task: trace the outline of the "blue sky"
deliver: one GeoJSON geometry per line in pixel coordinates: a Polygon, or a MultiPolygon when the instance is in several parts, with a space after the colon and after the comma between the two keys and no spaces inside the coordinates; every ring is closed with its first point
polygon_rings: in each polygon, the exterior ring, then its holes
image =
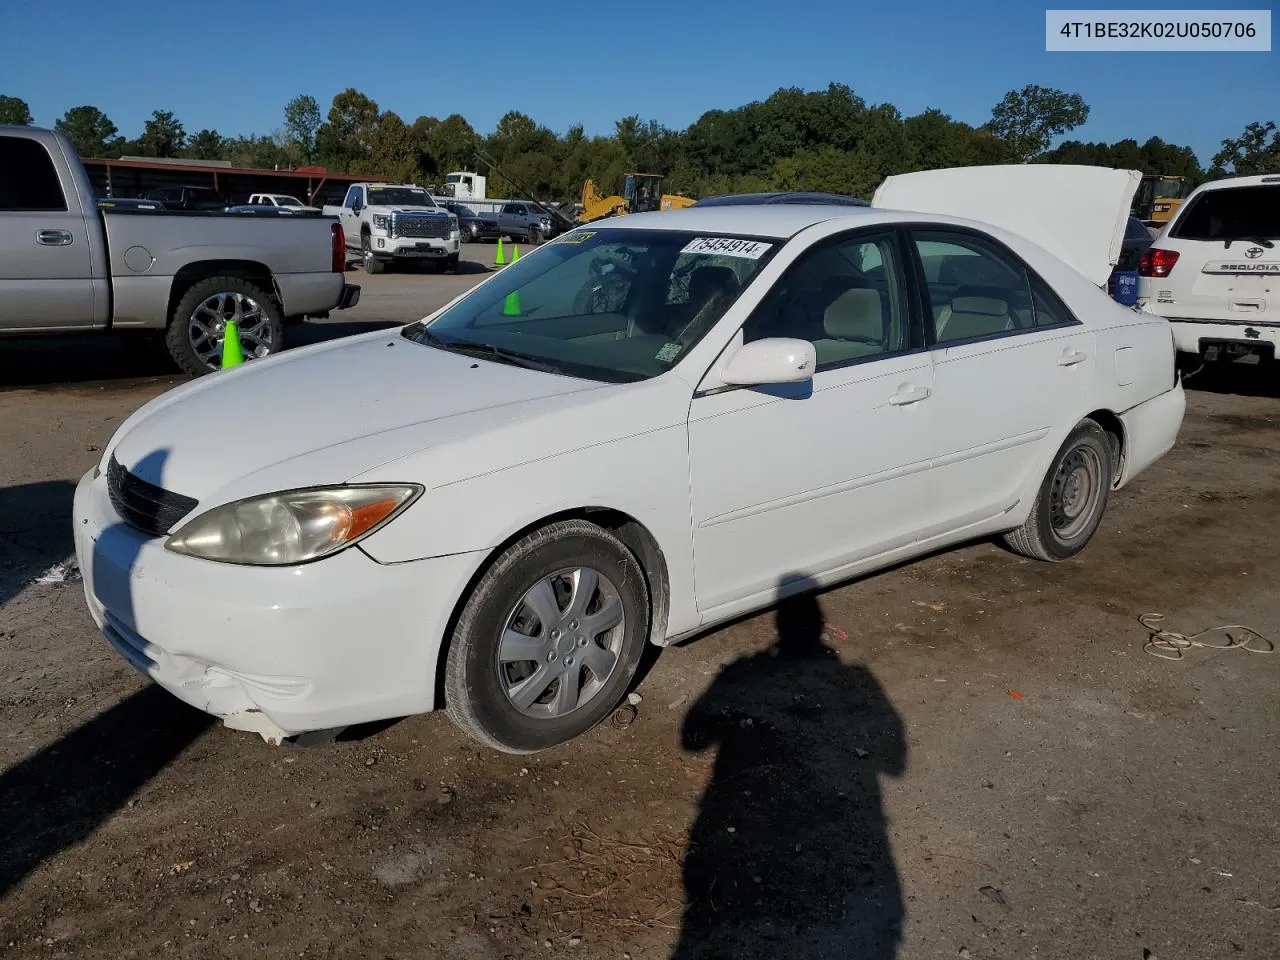
{"type": "MultiPolygon", "coordinates": [[[[1280,120],[1280,52],[1237,54],[1153,53],[1047,53],[1044,49],[1044,4],[993,2],[969,5],[943,0],[791,4],[762,0],[613,3],[549,0],[361,5],[324,0],[265,4],[226,0],[210,4],[63,0],[55,7],[9,0],[0,37],[0,92],[28,100],[38,124],[51,125],[68,107],[88,103],[102,108],[125,135],[136,136],[153,108],[172,110],[190,132],[208,126],[228,135],[278,129],[284,102],[300,92],[311,93],[326,111],[333,94],[353,85],[406,119],[459,112],[483,133],[507,110],[518,109],[557,131],[581,121],[590,133],[610,133],[614,119],[633,113],[681,128],[708,109],[738,106],[787,85],[819,90],[832,81],[846,83],[870,103],[891,102],[908,115],[935,106],[959,120],[981,124],[1005,91],[1031,82],[1081,93],[1092,108],[1090,121],[1073,136],[1096,141],[1155,135],[1192,146],[1204,161],[1250,121],[1280,120]]],[[[1251,4],[1239,1],[1195,7],[1237,9],[1251,4]]]]}

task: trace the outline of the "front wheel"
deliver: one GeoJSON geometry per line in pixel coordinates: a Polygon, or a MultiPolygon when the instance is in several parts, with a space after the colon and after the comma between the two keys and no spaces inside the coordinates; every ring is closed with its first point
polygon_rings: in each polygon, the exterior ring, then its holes
{"type": "Polygon", "coordinates": [[[370,236],[367,234],[363,234],[361,243],[362,247],[362,264],[364,269],[367,274],[374,275],[383,273],[385,269],[385,264],[381,261],[377,259],[372,250],[370,236]]]}
{"type": "Polygon", "coordinates": [[[589,730],[612,712],[635,677],[649,630],[649,598],[643,571],[633,553],[607,530],[583,520],[560,521],[531,533],[504,552],[479,581],[465,605],[452,635],[445,667],[445,701],[448,714],[465,733],[505,753],[529,753],[561,744],[589,730]]]}
{"type": "Polygon", "coordinates": [[[1006,544],[1016,552],[1031,558],[1054,562],[1068,559],[1079,553],[1092,538],[1101,520],[1109,498],[1115,466],[1110,437],[1096,421],[1086,419],[1077,425],[1058,452],[1044,480],[1030,514],[1021,527],[1005,535],[1006,544]]]}
{"type": "Polygon", "coordinates": [[[283,347],[284,333],[280,311],[269,292],[257,284],[239,277],[211,277],[193,284],[179,300],[170,319],[165,337],[166,346],[173,360],[188,374],[198,376],[221,369],[226,323],[235,320],[245,360],[259,359],[277,352],[283,347]]]}

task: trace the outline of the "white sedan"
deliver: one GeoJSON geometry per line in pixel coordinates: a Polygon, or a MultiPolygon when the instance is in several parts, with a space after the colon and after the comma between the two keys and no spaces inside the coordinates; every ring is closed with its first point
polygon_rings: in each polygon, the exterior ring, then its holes
{"type": "Polygon", "coordinates": [[[530,752],[569,740],[606,717],[629,689],[646,643],[667,645],[808,587],[830,584],[955,543],[1001,533],[1014,551],[1051,562],[1074,557],[1096,532],[1110,496],[1174,445],[1185,410],[1168,322],[1115,304],[1102,290],[1119,249],[1136,173],[1049,165],[940,171],[889,179],[870,206],[720,206],[622,218],[577,229],[506,268],[422,322],[282,354],[184,385],[150,402],[123,423],[75,494],[74,535],[90,611],[120,655],[184,701],[269,740],[444,707],[465,732],[503,751],[530,752]]]}

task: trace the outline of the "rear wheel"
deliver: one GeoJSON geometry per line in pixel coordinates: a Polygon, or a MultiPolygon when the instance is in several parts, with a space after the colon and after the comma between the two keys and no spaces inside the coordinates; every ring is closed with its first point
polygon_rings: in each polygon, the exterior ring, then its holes
{"type": "Polygon", "coordinates": [[[1110,438],[1096,421],[1086,419],[1077,426],[1059,450],[1043,482],[1032,511],[1023,525],[1005,536],[1006,543],[1014,551],[1031,558],[1054,562],[1069,559],[1082,551],[1097,530],[1108,502],[1115,467],[1110,438]]]}
{"type": "Polygon", "coordinates": [[[467,600],[453,633],[445,666],[445,702],[450,716],[467,735],[508,753],[529,753],[561,744],[589,730],[613,711],[636,674],[648,635],[649,601],[644,575],[634,555],[611,533],[584,520],[557,522],[528,535],[504,552],[482,577],[467,600]]]}
{"type": "Polygon", "coordinates": [[[253,282],[238,277],[210,277],[193,284],[178,302],[170,319],[165,337],[166,346],[173,360],[187,373],[197,377],[221,368],[226,325],[229,320],[235,320],[245,360],[259,359],[277,352],[284,346],[283,324],[278,307],[269,292],[253,282]]]}

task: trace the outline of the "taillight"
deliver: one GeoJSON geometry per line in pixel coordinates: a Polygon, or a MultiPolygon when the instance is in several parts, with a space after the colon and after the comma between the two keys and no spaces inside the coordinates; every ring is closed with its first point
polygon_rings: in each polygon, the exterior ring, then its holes
{"type": "Polygon", "coordinates": [[[1138,270],[1140,277],[1161,278],[1168,277],[1179,257],[1179,253],[1175,251],[1156,248],[1150,248],[1141,255],[1138,270]]]}
{"type": "Polygon", "coordinates": [[[333,223],[331,227],[331,268],[333,272],[345,273],[346,267],[346,259],[345,236],[341,223],[333,223]]]}

